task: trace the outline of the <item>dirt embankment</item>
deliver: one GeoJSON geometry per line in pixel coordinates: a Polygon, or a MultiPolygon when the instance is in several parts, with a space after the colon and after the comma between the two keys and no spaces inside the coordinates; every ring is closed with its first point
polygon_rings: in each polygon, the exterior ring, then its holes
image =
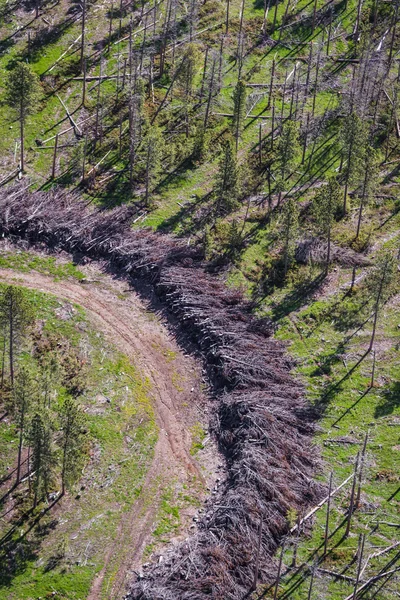
{"type": "Polygon", "coordinates": [[[85,310],[88,318],[98,330],[102,332],[117,349],[130,358],[142,375],[150,381],[159,434],[152,463],[143,486],[143,491],[131,511],[122,517],[115,540],[106,551],[103,568],[94,580],[88,600],[98,600],[101,596],[102,585],[109,561],[117,553],[125,556],[113,581],[112,588],[108,590],[109,598],[122,597],[134,569],[139,569],[143,550],[151,535],[157,511],[157,502],[148,502],[146,490],[160,489],[172,481],[178,484],[188,485],[193,476],[204,481],[204,472],[190,452],[191,446],[190,424],[201,418],[198,408],[206,404],[200,390],[200,372],[193,359],[183,354],[172,337],[157,317],[148,314],[143,304],[134,292],[125,283],[112,280],[91,266],[87,278],[82,284],[64,280],[60,281],[36,272],[25,273],[0,268],[0,282],[19,285],[54,295],[58,298],[81,305],[85,310]],[[174,382],[179,379],[179,392],[174,382]]]}

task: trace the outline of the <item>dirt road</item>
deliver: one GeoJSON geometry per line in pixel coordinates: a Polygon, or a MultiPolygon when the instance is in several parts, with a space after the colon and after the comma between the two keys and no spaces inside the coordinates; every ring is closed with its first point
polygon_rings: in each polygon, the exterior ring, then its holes
{"type": "Polygon", "coordinates": [[[121,598],[132,570],[140,565],[143,550],[151,533],[157,507],[155,502],[146,501],[146,490],[154,496],[164,483],[173,480],[186,483],[194,476],[203,477],[195,460],[190,454],[191,440],[187,415],[195,403],[201,402],[200,379],[198,367],[192,358],[184,355],[167,329],[154,314],[148,313],[137,295],[129,289],[126,282],[115,281],[90,267],[89,279],[83,283],[67,280],[55,281],[50,277],[34,272],[26,273],[0,268],[0,281],[19,285],[54,295],[59,298],[78,304],[84,308],[88,318],[116,348],[129,357],[143,375],[150,380],[159,434],[153,461],[143,486],[143,491],[129,513],[122,517],[115,540],[107,550],[104,560],[104,566],[94,580],[88,600],[99,600],[110,559],[118,553],[124,556],[107,592],[107,598],[121,598]],[[170,356],[176,356],[172,366],[170,356]],[[177,376],[179,381],[179,391],[176,384],[177,376]]]}

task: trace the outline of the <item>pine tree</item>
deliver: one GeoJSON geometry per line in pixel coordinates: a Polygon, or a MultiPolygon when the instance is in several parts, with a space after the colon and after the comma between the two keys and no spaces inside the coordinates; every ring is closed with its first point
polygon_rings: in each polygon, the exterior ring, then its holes
{"type": "Polygon", "coordinates": [[[7,338],[9,361],[9,365],[11,385],[14,386],[15,359],[15,355],[27,329],[30,323],[32,316],[32,312],[26,298],[24,291],[20,288],[13,286],[8,286],[0,299],[0,323],[7,338]]]}
{"type": "Polygon", "coordinates": [[[369,353],[373,348],[375,338],[378,319],[380,309],[388,300],[396,288],[398,283],[397,270],[397,262],[392,252],[386,251],[379,256],[374,267],[368,277],[366,283],[367,290],[371,293],[373,301],[374,311],[373,327],[368,350],[369,353]]]}
{"type": "Polygon", "coordinates": [[[364,157],[362,180],[360,186],[359,194],[360,201],[356,235],[355,239],[357,240],[360,232],[363,211],[374,196],[378,185],[378,175],[379,169],[377,152],[370,146],[368,146],[364,157]]]}
{"type": "Polygon", "coordinates": [[[299,131],[298,124],[290,119],[284,124],[277,144],[276,155],[276,168],[278,172],[276,177],[278,194],[278,205],[280,204],[282,193],[287,186],[287,180],[291,173],[300,152],[299,135],[299,131]]]}
{"type": "Polygon", "coordinates": [[[233,96],[234,103],[233,114],[233,119],[232,124],[233,134],[235,138],[236,146],[236,150],[237,152],[239,139],[242,131],[246,110],[246,98],[247,94],[246,87],[245,83],[241,80],[239,80],[235,88],[233,96]]]}
{"type": "Polygon", "coordinates": [[[24,130],[27,116],[33,112],[41,96],[41,89],[39,79],[28,64],[19,62],[9,74],[6,83],[6,87],[5,102],[17,113],[20,124],[20,167],[22,172],[24,172],[24,130]]]}
{"type": "Polygon", "coordinates": [[[35,382],[27,367],[22,367],[17,374],[13,391],[13,406],[14,414],[19,432],[18,454],[17,465],[16,484],[19,485],[21,474],[21,467],[23,443],[28,415],[34,401],[36,394],[36,387],[35,382]]]}
{"type": "Polygon", "coordinates": [[[40,412],[36,412],[33,417],[31,423],[28,438],[31,450],[31,468],[33,473],[34,509],[37,505],[38,501],[43,493],[48,493],[54,480],[54,472],[56,464],[56,457],[53,449],[52,440],[52,430],[50,416],[46,411],[42,410],[40,412]]]}
{"type": "Polygon", "coordinates": [[[282,210],[282,231],[284,242],[283,252],[284,268],[284,277],[286,277],[289,267],[294,258],[295,244],[299,225],[298,220],[299,214],[297,202],[292,198],[288,198],[284,204],[282,210]]]}
{"type": "Polygon", "coordinates": [[[216,204],[216,211],[218,215],[223,209],[224,210],[228,211],[234,208],[237,203],[239,192],[238,169],[235,150],[232,140],[229,140],[225,142],[224,152],[219,165],[219,169],[216,182],[215,191],[217,201],[216,204]]]}
{"type": "Polygon", "coordinates": [[[62,434],[60,444],[62,451],[62,471],[61,475],[62,483],[62,495],[64,495],[66,489],[70,489],[74,483],[78,480],[85,458],[85,425],[86,423],[84,414],[80,406],[71,397],[67,397],[62,406],[60,414],[60,421],[62,434]]]}
{"type": "Polygon", "coordinates": [[[340,188],[336,178],[332,177],[328,180],[326,187],[325,185],[316,196],[313,202],[313,210],[319,232],[327,239],[327,251],[325,268],[325,272],[328,273],[331,251],[331,232],[334,221],[339,209],[340,197],[340,188]]]}

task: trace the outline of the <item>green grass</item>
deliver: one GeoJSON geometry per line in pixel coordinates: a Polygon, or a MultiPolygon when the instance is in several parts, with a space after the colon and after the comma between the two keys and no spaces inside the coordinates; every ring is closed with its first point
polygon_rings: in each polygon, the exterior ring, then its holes
{"type": "MultiPolygon", "coordinates": [[[[390,546],[397,538],[396,529],[381,525],[376,532],[374,528],[378,520],[397,523],[400,503],[400,447],[399,443],[400,403],[399,387],[400,375],[400,340],[398,331],[399,311],[397,303],[390,303],[382,310],[376,343],[375,386],[370,389],[373,355],[367,356],[349,377],[336,387],[362,355],[368,344],[371,328],[367,325],[346,343],[346,337],[356,330],[360,321],[369,313],[359,309],[365,296],[361,287],[355,296],[343,299],[344,291],[339,292],[330,297],[309,301],[308,306],[293,311],[280,319],[277,337],[289,343],[289,352],[299,361],[295,373],[305,382],[308,397],[322,412],[315,441],[323,460],[323,471],[318,478],[326,483],[330,470],[334,475],[334,488],[353,472],[356,454],[361,450],[365,435],[369,431],[362,486],[361,506],[354,514],[349,538],[343,540],[345,514],[349,504],[350,484],[334,499],[330,527],[331,536],[328,546],[331,550],[326,559],[320,563],[320,567],[341,572],[355,554],[360,533],[366,534],[365,558],[377,549],[390,546]],[[351,444],[341,443],[343,438],[353,440],[351,444]]],[[[316,559],[314,552],[323,542],[326,511],[324,507],[317,515],[312,531],[301,540],[297,554],[298,565],[305,561],[311,568],[316,559]]],[[[300,600],[307,596],[311,573],[307,569],[299,574],[292,573],[283,579],[279,597],[300,600]]],[[[352,592],[353,585],[342,581],[336,581],[320,572],[312,598],[318,597],[318,593],[328,593],[331,600],[342,599],[352,592]]],[[[390,554],[372,564],[372,574],[376,573],[394,553],[390,554]]],[[[285,551],[284,564],[291,565],[293,549],[285,551]]],[[[346,571],[346,575],[355,577],[356,561],[346,571]]],[[[391,598],[390,591],[382,592],[382,598],[391,598]]]]}
{"type": "Polygon", "coordinates": [[[191,428],[192,443],[190,451],[191,455],[194,456],[201,450],[204,448],[203,442],[206,436],[206,432],[203,427],[201,423],[195,423],[191,428]]]}
{"type": "Polygon", "coordinates": [[[35,255],[30,252],[20,251],[4,251],[0,253],[0,268],[7,268],[27,273],[33,270],[43,274],[52,276],[55,280],[72,278],[81,281],[85,279],[84,274],[78,269],[76,265],[71,262],[65,262],[60,260],[53,256],[47,256],[35,255]]]}
{"type": "MultiPolygon", "coordinates": [[[[79,399],[85,408],[91,440],[90,459],[75,492],[66,498],[41,521],[41,531],[45,532],[45,522],[51,528],[43,534],[36,527],[26,540],[25,558],[15,576],[0,585],[0,598],[10,600],[22,600],[47,596],[55,590],[61,599],[86,599],[94,574],[102,568],[105,552],[116,535],[118,523],[141,493],[141,487],[152,456],[157,437],[157,429],[152,405],[150,384],[140,374],[134,365],[105,341],[102,335],[90,327],[83,310],[42,293],[27,291],[27,296],[34,309],[36,320],[43,323],[45,331],[56,332],[78,348],[85,348],[88,366],[88,381],[85,395],[79,399]],[[57,312],[61,305],[70,310],[68,319],[58,319],[57,312]],[[59,556],[60,540],[65,542],[63,553],[59,556]]],[[[3,467],[13,463],[16,450],[14,426],[4,421],[0,425],[0,447],[3,467]]],[[[9,528],[3,521],[1,529],[3,533],[9,528]]],[[[112,566],[117,567],[119,556],[112,566]]]]}

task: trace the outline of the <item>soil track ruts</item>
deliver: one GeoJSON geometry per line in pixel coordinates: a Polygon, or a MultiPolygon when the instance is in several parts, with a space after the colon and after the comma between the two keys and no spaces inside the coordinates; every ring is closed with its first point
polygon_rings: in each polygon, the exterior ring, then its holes
{"type": "MultiPolygon", "coordinates": [[[[142,303],[133,291],[126,300],[117,297],[119,282],[112,281],[113,291],[103,283],[75,283],[68,280],[55,281],[50,277],[35,272],[25,273],[0,268],[0,282],[16,284],[54,295],[58,298],[78,304],[84,308],[89,319],[108,339],[119,350],[130,358],[141,372],[150,382],[159,434],[152,463],[143,486],[144,491],[128,513],[121,519],[115,539],[106,553],[103,567],[94,580],[87,600],[100,599],[102,586],[109,562],[116,553],[125,554],[108,594],[109,598],[121,597],[129,578],[129,572],[139,566],[144,546],[151,532],[157,508],[155,502],[146,502],[146,489],[155,495],[162,484],[174,480],[185,483],[193,476],[203,479],[198,465],[190,453],[191,437],[182,416],[182,405],[184,398],[193,397],[192,389],[200,395],[199,381],[194,360],[182,355],[173,339],[159,321],[148,317],[142,303]],[[170,373],[174,367],[185,375],[179,379],[179,394],[173,383],[170,373]],[[178,367],[167,361],[167,351],[177,353],[180,358],[178,367]]],[[[103,282],[108,280],[102,275],[103,282]]]]}

